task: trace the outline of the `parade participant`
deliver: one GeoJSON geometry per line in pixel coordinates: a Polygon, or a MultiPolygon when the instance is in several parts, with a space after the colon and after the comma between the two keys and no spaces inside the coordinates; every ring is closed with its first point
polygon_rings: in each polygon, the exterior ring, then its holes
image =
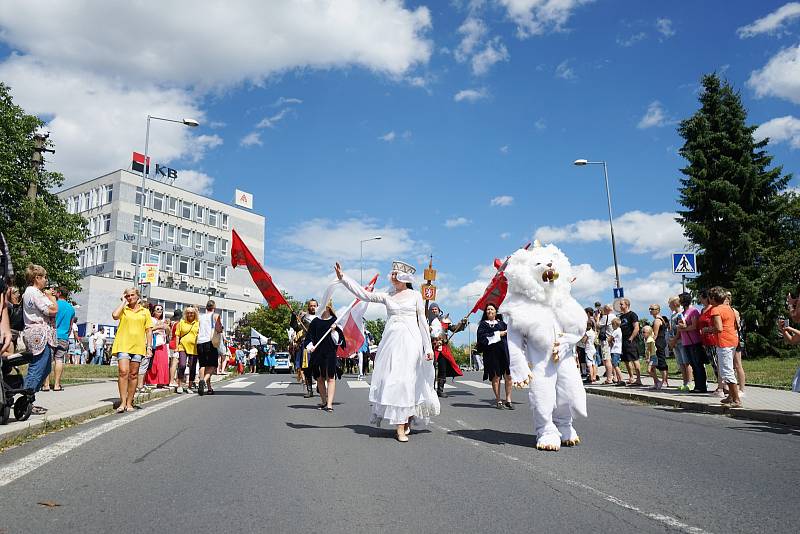
{"type": "Polygon", "coordinates": [[[345,287],[360,300],[384,304],[387,309],[388,316],[383,335],[376,354],[369,396],[369,400],[372,404],[371,423],[379,425],[384,421],[396,426],[396,439],[400,442],[407,442],[412,423],[427,423],[430,417],[438,414],[441,409],[433,388],[434,370],[432,363],[433,353],[422,297],[413,287],[415,269],[406,263],[394,261],[389,278],[392,286],[389,293],[366,291],[354,280],[344,275],[338,262],[335,266],[336,275],[345,287]]]}
{"type": "Polygon", "coordinates": [[[512,392],[512,381],[510,371],[510,363],[507,339],[507,326],[501,315],[497,313],[497,307],[493,304],[487,304],[477,330],[477,343],[481,347],[484,358],[485,372],[491,382],[493,391],[495,395],[495,405],[497,409],[504,409],[515,410],[511,400],[512,392]],[[502,377],[505,382],[505,402],[500,401],[500,381],[502,377]]]}
{"type": "Polygon", "coordinates": [[[165,319],[162,305],[154,305],[151,312],[152,316],[153,332],[153,357],[152,362],[145,376],[145,384],[155,385],[158,387],[165,387],[169,384],[170,376],[170,367],[167,342],[169,337],[170,327],[169,322],[165,319]]]}
{"type": "Polygon", "coordinates": [[[223,328],[220,315],[215,312],[216,306],[214,300],[207,300],[206,311],[199,318],[199,328],[197,338],[197,349],[199,364],[199,377],[197,393],[202,397],[206,392],[210,395],[214,395],[214,391],[211,385],[211,380],[217,368],[219,355],[218,347],[221,343],[223,328]]]}
{"type": "Polygon", "coordinates": [[[464,319],[457,324],[453,325],[448,315],[444,314],[439,305],[435,302],[430,302],[427,315],[430,332],[431,340],[439,339],[442,341],[441,348],[435,361],[436,377],[436,392],[439,397],[445,398],[449,397],[444,390],[447,377],[463,376],[463,371],[457,363],[453,355],[448,342],[449,333],[457,333],[463,330],[466,325],[466,319],[464,319]]]}
{"type": "MultiPolygon", "coordinates": [[[[301,372],[305,381],[306,387],[306,392],[303,398],[311,398],[314,396],[313,389],[313,378],[312,373],[309,368],[310,363],[310,359],[306,349],[306,344],[304,340],[299,342],[301,352],[300,365],[301,372]]],[[[306,302],[306,310],[300,313],[300,331],[298,331],[298,335],[302,334],[304,339],[306,336],[311,323],[315,319],[318,306],[318,302],[312,298],[306,302]]]]}
{"type": "Polygon", "coordinates": [[[541,246],[537,243],[533,248],[519,250],[510,256],[505,272],[509,285],[503,308],[509,329],[508,340],[512,381],[519,386],[530,384],[529,397],[533,414],[537,450],[557,451],[562,446],[575,446],[581,441],[573,426],[573,414],[586,415],[586,394],[572,354],[576,343],[585,334],[587,321],[585,313],[580,305],[571,295],[571,266],[565,255],[554,245],[541,246]]]}
{"type": "MultiPolygon", "coordinates": [[[[184,381],[187,364],[192,366],[193,370],[197,357],[197,350],[196,346],[199,327],[197,309],[193,306],[189,306],[184,309],[182,317],[175,331],[177,349],[179,354],[176,379],[177,380],[176,393],[184,393],[188,391],[184,385],[184,381]]],[[[190,385],[193,378],[193,374],[190,369],[190,385]]]]}
{"type": "Polygon", "coordinates": [[[146,357],[152,357],[152,318],[148,309],[140,304],[140,294],[138,288],[132,287],[125,290],[120,304],[112,313],[112,318],[119,321],[111,353],[116,356],[118,364],[118,385],[120,396],[120,404],[116,413],[123,413],[134,409],[133,401],[141,362],[146,357]]]}
{"type": "Polygon", "coordinates": [[[336,317],[332,301],[328,301],[320,317],[315,317],[310,324],[305,340],[306,348],[309,352],[311,361],[310,367],[313,378],[316,379],[321,400],[319,408],[329,413],[333,412],[333,406],[338,369],[337,352],[338,347],[345,347],[344,333],[336,324],[336,317]]]}

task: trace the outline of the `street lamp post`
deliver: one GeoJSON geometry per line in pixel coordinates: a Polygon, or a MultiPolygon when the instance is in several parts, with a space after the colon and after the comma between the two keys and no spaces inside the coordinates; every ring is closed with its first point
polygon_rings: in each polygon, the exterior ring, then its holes
{"type": "Polygon", "coordinates": [[[613,259],[614,263],[616,287],[621,288],[615,240],[610,190],[607,169],[607,165],[605,161],[589,161],[585,159],[578,159],[574,161],[574,165],[578,166],[593,165],[602,165],[604,171],[606,194],[607,192],[607,200],[609,219],[611,238],[613,259]]]}
{"type": "Polygon", "coordinates": [[[378,235],[367,239],[360,240],[360,283],[363,287],[363,244],[366,242],[376,240],[381,240],[382,236],[378,235]]]}
{"type": "Polygon", "coordinates": [[[140,284],[140,277],[139,273],[142,261],[141,242],[141,235],[144,229],[143,210],[145,199],[146,180],[149,168],[148,156],[150,123],[151,119],[183,124],[189,127],[197,127],[200,123],[194,119],[186,118],[180,120],[176,120],[148,115],[147,116],[144,160],[142,173],[141,192],[139,215],[139,227],[137,233],[136,245],[137,257],[134,274],[137,288],[140,284]]]}
{"type": "MultiPolygon", "coordinates": [[[[469,316],[467,316],[467,322],[465,328],[467,335],[467,352],[470,366],[473,366],[470,325],[469,316]]],[[[473,299],[478,298],[482,296],[482,294],[478,294],[474,295],[469,295],[466,297],[467,301],[467,312],[471,311],[471,303],[474,302],[473,299]]]]}

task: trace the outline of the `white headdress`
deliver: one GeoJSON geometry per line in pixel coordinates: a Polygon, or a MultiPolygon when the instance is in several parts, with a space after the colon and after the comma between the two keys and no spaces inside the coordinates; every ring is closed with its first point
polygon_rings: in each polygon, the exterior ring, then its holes
{"type": "Polygon", "coordinates": [[[392,264],[392,269],[390,273],[390,280],[391,278],[391,273],[396,273],[397,280],[404,283],[409,283],[413,284],[415,281],[414,275],[416,271],[416,268],[407,263],[396,260],[392,264]]]}

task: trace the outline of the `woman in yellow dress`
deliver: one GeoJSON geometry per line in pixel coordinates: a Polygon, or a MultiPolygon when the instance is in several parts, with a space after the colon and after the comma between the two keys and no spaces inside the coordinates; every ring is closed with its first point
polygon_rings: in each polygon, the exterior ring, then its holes
{"type": "Polygon", "coordinates": [[[188,391],[184,386],[184,380],[187,364],[187,360],[190,367],[190,382],[193,381],[195,368],[197,363],[197,338],[199,329],[198,313],[196,307],[190,306],[184,309],[183,315],[176,329],[175,334],[177,339],[176,346],[179,353],[177,375],[177,382],[176,393],[183,393],[188,391]]]}
{"type": "Polygon", "coordinates": [[[124,291],[120,304],[112,313],[112,318],[119,321],[112,349],[112,354],[116,355],[118,364],[118,385],[120,396],[120,404],[116,413],[121,413],[134,410],[133,401],[136,391],[139,367],[144,357],[152,355],[152,319],[148,308],[141,305],[139,289],[132,287],[124,291]]]}

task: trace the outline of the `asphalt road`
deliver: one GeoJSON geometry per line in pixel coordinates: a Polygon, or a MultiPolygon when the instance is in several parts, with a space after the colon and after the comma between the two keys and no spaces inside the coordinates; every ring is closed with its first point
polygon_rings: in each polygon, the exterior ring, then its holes
{"type": "MultiPolygon", "coordinates": [[[[431,428],[412,434],[409,444],[395,442],[392,429],[368,426],[367,388],[350,388],[351,376],[340,381],[334,414],[318,411],[314,402],[302,398],[302,388],[285,375],[249,377],[219,388],[215,397],[175,396],[130,415],[111,415],[0,453],[0,534],[63,532],[143,533],[150,532],[500,532],[567,531],[590,532],[795,532],[800,520],[796,486],[800,476],[800,434],[779,426],[683,412],[589,396],[590,419],[577,421],[583,444],[554,454],[535,450],[526,392],[515,392],[516,411],[495,410],[491,390],[462,384],[451,390],[431,428]]],[[[480,381],[472,372],[464,379],[480,381]]]]}

